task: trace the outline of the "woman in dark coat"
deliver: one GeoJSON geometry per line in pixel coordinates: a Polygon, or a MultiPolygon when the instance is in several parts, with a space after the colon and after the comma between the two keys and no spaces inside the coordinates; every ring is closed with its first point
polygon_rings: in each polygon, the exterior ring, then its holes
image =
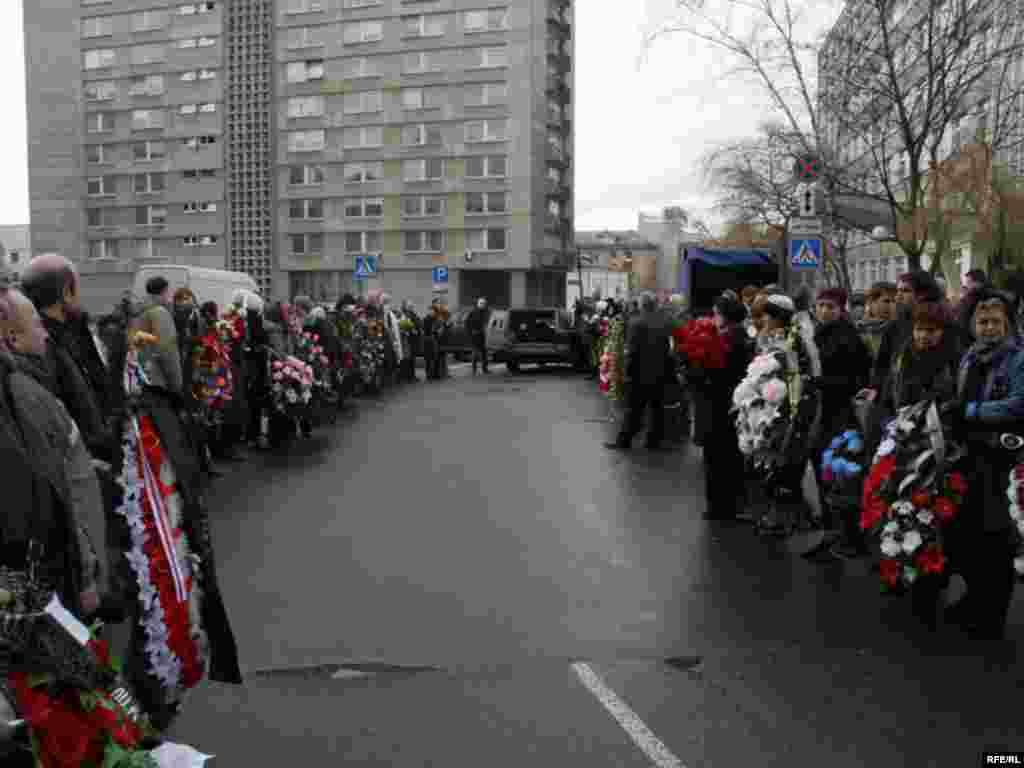
{"type": "Polygon", "coordinates": [[[737,301],[723,297],[716,301],[714,315],[721,335],[725,337],[728,352],[726,366],[721,369],[706,369],[703,378],[694,384],[701,390],[710,416],[710,425],[703,446],[706,508],[705,519],[722,521],[735,520],[745,503],[746,489],[741,480],[744,474],[744,461],[740,451],[734,421],[731,413],[733,392],[745,375],[752,356],[749,340],[743,326],[747,310],[737,301]]]}
{"type": "Polygon", "coordinates": [[[1007,492],[1010,471],[1021,461],[1020,450],[1009,450],[1001,444],[1003,435],[1024,435],[1024,347],[1016,328],[1016,300],[1010,295],[984,288],[975,295],[969,313],[976,340],[964,357],[959,370],[956,430],[966,444],[967,499],[948,531],[946,546],[952,571],[961,574],[967,585],[967,596],[947,614],[980,638],[995,639],[1002,637],[1015,581],[1014,565],[1015,533],[1009,514],[1007,492]]]}

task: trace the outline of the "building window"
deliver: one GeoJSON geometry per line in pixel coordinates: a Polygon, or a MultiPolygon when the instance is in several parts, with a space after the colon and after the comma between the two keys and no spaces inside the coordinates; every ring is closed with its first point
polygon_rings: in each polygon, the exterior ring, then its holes
{"type": "Polygon", "coordinates": [[[84,69],[88,70],[92,70],[108,68],[115,66],[117,60],[117,56],[115,51],[111,49],[95,49],[84,52],[84,69]]]}
{"type": "Polygon", "coordinates": [[[97,240],[89,242],[89,255],[90,259],[118,259],[118,240],[97,240]]]}
{"type": "Polygon", "coordinates": [[[507,248],[507,235],[505,229],[482,229],[480,230],[466,230],[466,246],[468,250],[475,251],[505,251],[507,248]]]}
{"type": "Polygon", "coordinates": [[[166,225],[167,211],[166,207],[160,206],[140,206],[136,208],[136,226],[162,226],[166,225]]]}
{"type": "Polygon", "coordinates": [[[372,7],[382,5],[383,0],[344,0],[343,8],[361,8],[372,7]]]}
{"type": "Polygon", "coordinates": [[[289,184],[295,186],[309,186],[322,184],[324,180],[324,170],[321,165],[305,164],[303,165],[294,165],[290,166],[289,175],[289,184]]]}
{"type": "Polygon", "coordinates": [[[403,251],[414,253],[423,252],[436,253],[443,252],[445,248],[445,231],[433,230],[431,231],[407,231],[403,233],[403,251]]]}
{"type": "Polygon", "coordinates": [[[151,194],[163,192],[166,188],[165,177],[165,173],[144,173],[134,175],[134,191],[138,194],[151,194]]]}
{"type": "Polygon", "coordinates": [[[380,71],[377,65],[377,58],[360,57],[342,60],[342,71],[343,77],[351,79],[366,77],[374,77],[380,75],[380,71]]]}
{"type": "Polygon", "coordinates": [[[86,119],[87,133],[107,133],[114,131],[114,113],[110,112],[97,112],[87,114],[86,119]]]}
{"type": "Polygon", "coordinates": [[[184,139],[183,143],[185,147],[197,152],[206,147],[212,146],[216,144],[218,140],[216,136],[207,135],[205,136],[195,136],[184,139]]]}
{"type": "Polygon", "coordinates": [[[87,162],[97,164],[103,164],[108,162],[108,149],[107,145],[97,144],[86,145],[86,154],[87,162]]]}
{"type": "Polygon", "coordinates": [[[403,17],[403,37],[440,37],[445,35],[447,26],[447,18],[443,15],[437,14],[435,15],[420,15],[403,17]]]}
{"type": "Polygon", "coordinates": [[[446,211],[446,198],[438,196],[406,196],[402,198],[402,216],[408,217],[443,216],[446,211]]]}
{"type": "Polygon", "coordinates": [[[321,47],[325,45],[323,28],[303,27],[287,29],[287,48],[293,50],[317,47],[321,47]]]}
{"type": "Polygon", "coordinates": [[[303,96],[297,97],[289,98],[287,102],[287,114],[290,119],[296,119],[310,117],[322,117],[324,113],[324,105],[325,101],[323,96],[303,96]]]}
{"type": "Polygon", "coordinates": [[[218,237],[215,235],[188,235],[183,238],[183,245],[187,247],[204,247],[217,245],[218,237]]]}
{"type": "Polygon", "coordinates": [[[169,25],[169,13],[165,10],[148,10],[133,14],[133,31],[140,32],[150,31],[162,29],[169,25]]]}
{"type": "Polygon", "coordinates": [[[383,179],[383,163],[379,161],[373,162],[363,162],[347,163],[343,164],[343,174],[344,182],[348,184],[376,182],[383,179]]]}
{"type": "Polygon", "coordinates": [[[212,213],[217,211],[217,204],[214,202],[188,202],[184,204],[184,213],[212,213]]]}
{"type": "Polygon", "coordinates": [[[506,156],[475,156],[466,158],[466,178],[502,178],[506,177],[506,156]]]}
{"type": "Polygon", "coordinates": [[[489,83],[487,84],[471,84],[466,86],[465,95],[465,106],[487,106],[503,104],[507,103],[507,84],[503,83],[489,83]]]}
{"type": "Polygon", "coordinates": [[[444,158],[430,158],[426,159],[406,160],[402,161],[402,176],[404,181],[413,182],[439,180],[444,177],[445,163],[444,158]]]}
{"type": "Polygon", "coordinates": [[[494,213],[499,214],[507,212],[507,194],[503,192],[492,192],[486,193],[470,192],[466,194],[466,203],[465,210],[467,214],[475,214],[494,213]]]}
{"type": "Polygon", "coordinates": [[[92,208],[86,210],[87,218],[87,226],[91,228],[112,227],[116,226],[116,221],[115,214],[117,209],[103,208],[92,208]]]}
{"type": "Polygon", "coordinates": [[[347,128],[343,130],[343,148],[362,148],[379,147],[383,145],[383,126],[367,126],[365,127],[359,127],[347,128]]]}
{"type": "Polygon", "coordinates": [[[216,10],[216,3],[212,0],[207,0],[204,2],[185,4],[178,6],[177,13],[183,16],[211,13],[216,10]]]}
{"type": "Polygon", "coordinates": [[[110,17],[98,17],[94,18],[86,18],[82,20],[82,38],[93,38],[109,36],[113,35],[113,19],[110,17]]]}
{"type": "Polygon", "coordinates": [[[345,253],[379,253],[381,250],[382,234],[379,232],[345,232],[345,253]]]}
{"type": "Polygon", "coordinates": [[[402,101],[402,108],[405,110],[416,110],[440,108],[444,105],[445,92],[443,87],[432,87],[428,88],[408,88],[402,89],[401,95],[402,101]]]}
{"type": "Polygon", "coordinates": [[[507,120],[501,119],[487,120],[467,122],[465,128],[465,141],[468,143],[502,141],[506,140],[507,136],[507,120]]]}
{"type": "Polygon", "coordinates": [[[503,46],[498,47],[492,47],[474,48],[467,51],[468,62],[467,64],[468,68],[498,68],[507,66],[507,48],[503,46]]]}
{"type": "Polygon", "coordinates": [[[353,198],[344,200],[344,216],[347,218],[371,218],[383,216],[383,198],[353,198]]]}
{"type": "Polygon", "coordinates": [[[363,91],[343,95],[343,112],[346,114],[353,114],[374,113],[382,111],[383,97],[381,91],[363,91]]]}
{"type": "Polygon", "coordinates": [[[145,161],[162,160],[166,158],[166,146],[164,141],[147,141],[134,143],[133,152],[135,161],[145,161]]]}
{"type": "Polygon", "coordinates": [[[438,124],[415,124],[402,126],[402,142],[403,146],[434,146],[443,144],[442,127],[438,124]]]}
{"type": "Polygon", "coordinates": [[[157,96],[162,95],[165,91],[165,81],[163,75],[148,75],[150,76],[136,77],[131,80],[130,93],[131,96],[157,96]]]}
{"type": "Polygon", "coordinates": [[[403,54],[402,73],[409,74],[423,73],[443,71],[444,63],[441,51],[422,51],[403,54]]]}
{"type": "Polygon", "coordinates": [[[115,82],[111,81],[93,81],[85,83],[84,89],[85,99],[92,102],[103,101],[107,101],[115,99],[117,95],[117,86],[115,82]]]}
{"type": "Polygon", "coordinates": [[[290,235],[291,247],[291,254],[295,256],[300,256],[319,255],[323,253],[324,237],[322,233],[312,233],[306,234],[290,235]]]}
{"type": "Polygon", "coordinates": [[[379,21],[368,21],[345,25],[343,32],[343,43],[348,44],[354,44],[376,42],[383,40],[383,23],[379,21]]]}
{"type": "Polygon", "coordinates": [[[164,110],[133,110],[131,116],[131,129],[134,131],[151,131],[164,127],[164,110]]]}
{"type": "Polygon", "coordinates": [[[464,31],[468,33],[502,30],[507,29],[507,9],[492,9],[486,10],[466,11],[464,18],[464,31]]]}
{"type": "Polygon", "coordinates": [[[166,56],[165,47],[161,45],[142,45],[131,48],[132,59],[132,63],[136,65],[147,65],[165,62],[166,56]]]}
{"type": "Polygon", "coordinates": [[[286,77],[288,82],[293,83],[299,83],[318,80],[322,80],[325,75],[324,61],[317,59],[298,62],[292,62],[287,64],[286,71],[286,77]]]}
{"type": "Polygon", "coordinates": [[[322,151],[326,145],[326,135],[324,130],[320,129],[319,130],[299,131],[295,131],[288,134],[288,151],[293,152],[322,151]]]}
{"type": "Polygon", "coordinates": [[[215,179],[217,177],[217,173],[216,169],[192,169],[183,171],[183,178],[187,180],[215,179]]]}
{"type": "Polygon", "coordinates": [[[287,0],[285,14],[298,14],[324,11],[324,0],[287,0]]]}
{"type": "Polygon", "coordinates": [[[309,199],[307,200],[291,200],[289,203],[289,218],[293,220],[322,220],[324,217],[324,204],[322,199],[309,199]]]}

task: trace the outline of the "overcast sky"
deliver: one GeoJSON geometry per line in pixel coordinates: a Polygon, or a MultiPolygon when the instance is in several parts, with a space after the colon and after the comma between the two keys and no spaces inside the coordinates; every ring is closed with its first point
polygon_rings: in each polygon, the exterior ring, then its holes
{"type": "MultiPolygon", "coordinates": [[[[710,50],[681,35],[657,42],[645,52],[642,40],[650,22],[671,15],[674,0],[630,0],[620,3],[585,0],[576,3],[576,224],[578,229],[635,229],[638,212],[658,213],[663,206],[677,204],[701,213],[713,204],[694,168],[708,144],[754,131],[759,113],[752,105],[762,101],[752,89],[720,81],[721,65],[710,50]]],[[[0,189],[0,224],[28,223],[28,209],[23,30],[21,0],[0,0],[0,93],[5,115],[0,124],[0,163],[4,182],[0,189]]]]}

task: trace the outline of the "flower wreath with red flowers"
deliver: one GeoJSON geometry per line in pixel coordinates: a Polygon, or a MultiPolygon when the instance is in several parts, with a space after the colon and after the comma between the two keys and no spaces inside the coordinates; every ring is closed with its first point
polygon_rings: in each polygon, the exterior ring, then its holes
{"type": "MultiPolygon", "coordinates": [[[[146,638],[144,651],[146,676],[151,679],[163,700],[160,704],[173,708],[179,706],[185,694],[205,677],[208,658],[207,638],[201,622],[198,558],[194,553],[184,529],[184,505],[171,464],[152,419],[142,411],[129,413],[122,443],[124,460],[120,480],[123,495],[115,513],[125,518],[130,531],[131,547],[125,555],[136,577],[141,611],[139,619],[146,638]]],[[[129,394],[135,394],[134,388],[146,383],[133,355],[128,356],[125,379],[130,383],[129,394]]]]}
{"type": "Polygon", "coordinates": [[[193,352],[193,380],[192,384],[193,394],[210,415],[218,415],[233,398],[233,384],[228,347],[219,334],[212,331],[200,339],[193,352]]]}
{"type": "Polygon", "coordinates": [[[723,369],[727,365],[729,348],[727,338],[720,334],[713,318],[698,318],[677,327],[672,333],[675,350],[684,356],[689,367],[693,369],[723,369]]]}
{"type": "Polygon", "coordinates": [[[872,467],[864,483],[860,523],[861,528],[877,537],[881,554],[880,568],[881,586],[884,591],[897,590],[925,576],[943,574],[946,566],[943,538],[943,528],[958,515],[967,494],[967,484],[962,474],[953,470],[963,451],[948,440],[936,403],[925,401],[902,409],[886,428],[884,437],[876,453],[872,467]]]}

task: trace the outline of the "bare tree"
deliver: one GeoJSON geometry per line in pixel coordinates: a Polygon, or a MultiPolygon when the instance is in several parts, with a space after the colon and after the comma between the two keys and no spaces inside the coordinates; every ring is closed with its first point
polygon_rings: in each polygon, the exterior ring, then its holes
{"type": "MultiPolygon", "coordinates": [[[[930,239],[928,208],[929,169],[960,145],[957,136],[967,119],[983,127],[994,150],[1003,151],[1021,140],[1024,82],[1021,71],[1022,35],[1020,0],[863,0],[848,3],[827,35],[813,26],[822,6],[800,5],[792,0],[676,0],[680,16],[652,35],[651,40],[673,32],[685,32],[728,53],[734,75],[752,77],[768,96],[770,109],[786,128],[796,147],[824,158],[828,185],[833,194],[876,201],[888,209],[896,226],[894,235],[912,268],[919,268],[930,239]]],[[[853,219],[849,226],[871,230],[853,219]]]]}

